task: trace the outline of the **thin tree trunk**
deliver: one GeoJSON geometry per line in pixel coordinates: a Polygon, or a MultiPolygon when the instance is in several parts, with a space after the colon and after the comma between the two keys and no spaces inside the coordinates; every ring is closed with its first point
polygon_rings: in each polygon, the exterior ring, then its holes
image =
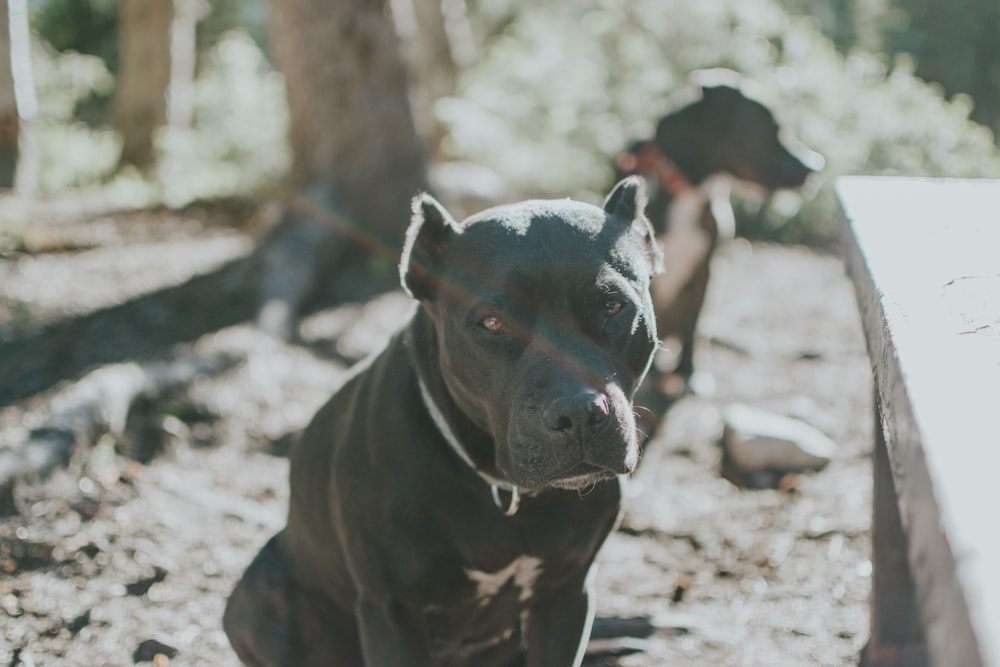
{"type": "Polygon", "coordinates": [[[120,62],[114,112],[115,123],[123,138],[123,146],[120,161],[122,165],[130,164],[143,169],[153,166],[155,159],[153,138],[155,130],[167,122],[167,91],[170,83],[171,65],[171,26],[174,14],[174,0],[121,0],[119,4],[119,44],[120,62]]]}
{"type": "Polygon", "coordinates": [[[7,0],[0,0],[0,188],[13,188],[19,155],[18,144],[20,125],[16,99],[13,72],[13,64],[10,34],[10,9],[7,0]]]}
{"type": "Polygon", "coordinates": [[[9,20],[10,56],[17,111],[19,118],[18,156],[14,187],[21,196],[32,196],[36,193],[38,176],[38,156],[37,141],[32,125],[37,113],[38,104],[36,95],[31,58],[31,43],[28,15],[28,0],[9,0],[9,20]]]}
{"type": "MultiPolygon", "coordinates": [[[[170,31],[169,83],[166,93],[166,125],[172,128],[189,128],[195,120],[195,83],[197,67],[197,24],[211,10],[206,0],[173,0],[174,8],[170,31]]],[[[157,160],[157,176],[162,188],[163,201],[169,206],[178,207],[184,203],[186,193],[177,185],[181,180],[183,166],[177,158],[168,154],[157,160]]]]}
{"type": "Polygon", "coordinates": [[[442,0],[392,0],[391,4],[396,26],[412,79],[410,97],[417,129],[433,154],[439,139],[437,126],[433,108],[437,99],[454,93],[457,80],[457,70],[450,43],[442,0]]]}
{"type": "Polygon", "coordinates": [[[170,63],[166,121],[171,127],[189,127],[194,120],[195,98],[194,85],[196,76],[197,58],[196,32],[198,23],[210,9],[205,0],[174,0],[174,9],[170,32],[170,63]]]}

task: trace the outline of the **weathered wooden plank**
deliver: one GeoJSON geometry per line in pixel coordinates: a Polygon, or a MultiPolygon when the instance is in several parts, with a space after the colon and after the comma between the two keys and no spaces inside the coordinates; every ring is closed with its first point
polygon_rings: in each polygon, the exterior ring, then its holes
{"type": "Polygon", "coordinates": [[[848,226],[846,249],[848,270],[855,284],[871,360],[902,522],[909,539],[909,559],[916,585],[928,646],[935,665],[1000,665],[1000,531],[996,531],[1000,494],[995,476],[1000,462],[1000,182],[888,178],[844,178],[837,183],[848,226]]]}
{"type": "Polygon", "coordinates": [[[884,421],[880,403],[876,393],[874,416],[873,478],[874,483],[873,504],[872,547],[873,574],[870,603],[872,615],[870,636],[861,656],[860,667],[928,667],[928,658],[919,607],[908,556],[909,541],[901,524],[898,500],[886,447],[884,421]]]}
{"type": "Polygon", "coordinates": [[[902,524],[909,539],[909,558],[932,664],[949,666],[1000,665],[1000,533],[997,529],[1000,495],[997,474],[1000,463],[1000,182],[862,177],[840,178],[837,188],[846,219],[845,252],[848,271],[854,283],[873,368],[876,392],[902,524]]]}

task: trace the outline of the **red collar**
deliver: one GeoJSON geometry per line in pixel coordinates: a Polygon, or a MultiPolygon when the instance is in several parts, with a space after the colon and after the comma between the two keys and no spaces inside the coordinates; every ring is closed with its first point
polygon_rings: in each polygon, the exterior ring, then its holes
{"type": "Polygon", "coordinates": [[[695,187],[674,161],[663,154],[654,138],[644,142],[635,150],[624,152],[617,157],[617,166],[622,172],[630,174],[639,174],[656,178],[658,184],[671,194],[676,195],[690,190],[695,187]]]}

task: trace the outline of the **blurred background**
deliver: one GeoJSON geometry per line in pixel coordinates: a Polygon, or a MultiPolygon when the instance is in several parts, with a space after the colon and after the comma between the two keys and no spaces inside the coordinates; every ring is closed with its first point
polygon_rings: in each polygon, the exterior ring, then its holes
{"type": "MultiPolygon", "coordinates": [[[[693,69],[724,66],[754,79],[778,114],[783,128],[828,159],[818,192],[802,200],[791,196],[767,202],[736,199],[740,235],[824,246],[837,237],[831,182],[840,174],[892,174],[976,177],[1000,176],[1000,156],[995,141],[1000,119],[1000,6],[993,0],[698,0],[392,0],[385,20],[392,20],[408,72],[411,114],[429,166],[475,163],[486,189],[496,184],[512,196],[572,196],[593,201],[610,186],[614,156],[636,137],[647,136],[693,69]]],[[[284,78],[272,63],[267,2],[255,0],[9,0],[12,76],[0,77],[5,148],[0,175],[22,195],[46,197],[95,188],[129,203],[162,202],[178,207],[199,199],[259,194],[285,181],[295,157],[288,140],[290,118],[284,78]]],[[[0,222],[0,243],[15,243],[16,224],[0,222]]],[[[337,118],[325,119],[335,133],[337,118]]]]}
{"type": "Polygon", "coordinates": [[[231,664],[233,656],[218,626],[226,596],[264,539],[285,521],[287,435],[302,427],[355,361],[377,349],[410,311],[394,266],[415,190],[430,187],[447,202],[465,209],[526,197],[572,197],[596,203],[613,186],[615,157],[687,98],[693,70],[725,66],[750,78],[786,133],[826,157],[826,167],[802,194],[734,195],[738,235],[786,244],[738,242],[717,259],[700,337],[698,364],[714,385],[680,400],[646,461],[628,519],[632,531],[616,533],[603,575],[603,614],[691,613],[695,620],[627,664],[854,665],[868,634],[871,414],[871,368],[842,261],[826,251],[838,245],[839,215],[832,184],[842,173],[1000,178],[1000,2],[988,0],[0,0],[0,145],[0,571],[0,663],[14,665],[49,656],[58,664],[133,663],[148,638],[158,637],[201,664],[231,664]],[[723,407],[737,402],[807,419],[841,445],[831,467],[781,490],[745,493],[718,476],[723,407]],[[138,362],[149,379],[164,361],[171,370],[142,393],[94,391],[138,362]],[[336,272],[357,259],[360,277],[336,272]],[[287,343],[245,325],[254,319],[287,343]],[[398,292],[365,301],[381,287],[398,292]]]}

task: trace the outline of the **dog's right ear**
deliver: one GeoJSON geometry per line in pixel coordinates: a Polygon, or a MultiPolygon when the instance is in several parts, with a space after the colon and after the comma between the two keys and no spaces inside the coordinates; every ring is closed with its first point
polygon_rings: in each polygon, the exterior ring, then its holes
{"type": "Polygon", "coordinates": [[[424,300],[432,296],[440,279],[439,269],[448,236],[457,232],[457,225],[451,216],[437,200],[424,192],[413,198],[411,223],[407,231],[399,268],[402,287],[417,300],[424,300]]]}

